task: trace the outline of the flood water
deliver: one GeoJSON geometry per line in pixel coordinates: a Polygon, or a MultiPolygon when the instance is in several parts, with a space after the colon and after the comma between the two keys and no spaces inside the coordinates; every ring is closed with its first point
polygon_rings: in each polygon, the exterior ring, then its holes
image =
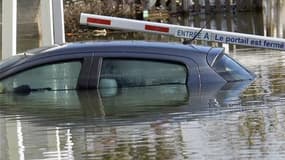
{"type": "MultiPolygon", "coordinates": [[[[231,51],[230,55],[257,75],[255,82],[245,82],[229,84],[222,86],[216,86],[196,92],[185,86],[168,86],[121,89],[115,93],[111,90],[52,92],[35,93],[28,95],[0,95],[0,160],[51,159],[144,159],[244,159],[285,159],[285,56],[284,52],[261,49],[245,48],[239,48],[231,51]]],[[[265,30],[255,14],[233,20],[230,27],[249,33],[263,34],[265,30]]],[[[98,39],[109,39],[124,38],[121,33],[114,36],[104,37],[98,37],[98,39]]],[[[220,24],[219,20],[212,20],[211,24],[219,29],[216,24],[220,24]]],[[[125,34],[133,39],[137,36],[131,33],[125,34]]],[[[158,37],[162,40],[174,40],[166,37],[158,37]]],[[[146,35],[138,35],[140,40],[146,35]]]]}

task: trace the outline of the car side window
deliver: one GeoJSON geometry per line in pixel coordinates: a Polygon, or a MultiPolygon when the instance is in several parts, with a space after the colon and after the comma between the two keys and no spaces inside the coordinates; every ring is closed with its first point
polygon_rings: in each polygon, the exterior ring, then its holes
{"type": "Polygon", "coordinates": [[[165,61],[145,60],[135,59],[115,59],[111,58],[109,59],[103,59],[102,67],[101,71],[100,78],[99,88],[109,88],[116,87],[120,88],[125,87],[151,86],[157,85],[176,84],[186,84],[187,78],[187,71],[186,67],[182,64],[169,62],[165,61]]]}
{"type": "Polygon", "coordinates": [[[9,77],[0,82],[4,85],[6,91],[14,91],[15,89],[28,87],[32,90],[63,90],[76,89],[77,84],[81,68],[81,62],[79,61],[73,61],[69,62],[66,62],[53,64],[49,64],[29,69],[9,77]]]}

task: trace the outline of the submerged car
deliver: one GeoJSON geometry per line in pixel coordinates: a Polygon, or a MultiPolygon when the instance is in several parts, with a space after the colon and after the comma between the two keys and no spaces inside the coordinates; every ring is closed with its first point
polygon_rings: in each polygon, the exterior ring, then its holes
{"type": "Polygon", "coordinates": [[[90,89],[120,88],[131,87],[138,87],[164,85],[186,85],[193,90],[197,91],[205,87],[210,87],[217,84],[222,85],[231,82],[250,80],[254,80],[254,75],[244,67],[224,53],[224,48],[216,48],[194,45],[186,45],[175,43],[149,42],[141,41],[113,41],[111,42],[85,42],[71,43],[44,48],[34,49],[10,58],[0,62],[0,93],[9,93],[13,92],[20,93],[28,93],[38,91],[54,91],[90,89]]]}
{"type": "Polygon", "coordinates": [[[98,125],[103,122],[104,126],[108,124],[115,125],[116,118],[124,119],[124,123],[119,125],[130,125],[137,122],[141,122],[171,119],[181,120],[185,118],[190,119],[195,118],[209,114],[213,115],[228,112],[244,110],[244,106],[241,105],[245,99],[240,96],[251,83],[251,81],[241,81],[243,82],[227,83],[222,87],[215,85],[211,89],[206,88],[197,92],[190,92],[191,87],[184,85],[165,85],[140,87],[118,88],[113,88],[94,90],[77,90],[58,92],[36,92],[25,95],[19,94],[0,94],[0,113],[6,115],[16,115],[22,117],[37,117],[33,123],[40,124],[40,126],[47,125],[61,125],[77,124],[82,122],[94,125],[98,125]],[[94,121],[95,117],[99,118],[94,121]],[[180,115],[188,115],[185,117],[180,115]]]}

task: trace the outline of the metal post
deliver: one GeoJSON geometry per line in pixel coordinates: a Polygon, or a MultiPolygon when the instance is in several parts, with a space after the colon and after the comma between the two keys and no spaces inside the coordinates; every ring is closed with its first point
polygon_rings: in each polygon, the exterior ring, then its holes
{"type": "Polygon", "coordinates": [[[53,18],[54,36],[54,43],[59,44],[65,43],[65,35],[64,22],[64,18],[63,1],[61,0],[54,0],[52,1],[53,11],[53,18]]]}
{"type": "Polygon", "coordinates": [[[189,0],[183,0],[182,3],[183,11],[185,12],[189,12],[189,0]]]}
{"type": "Polygon", "coordinates": [[[171,7],[171,13],[176,13],[177,12],[176,1],[177,0],[172,0],[169,2],[171,2],[170,6],[171,5],[170,9],[171,7]]]}
{"type": "Polygon", "coordinates": [[[46,46],[53,45],[54,43],[53,19],[52,12],[52,1],[48,0],[41,0],[40,3],[41,16],[40,20],[41,26],[41,46],[46,46]]]}
{"type": "Polygon", "coordinates": [[[13,55],[16,55],[17,50],[16,52],[17,30],[17,0],[3,0],[2,3],[2,12],[3,10],[2,17],[2,59],[5,59],[13,55]]]}

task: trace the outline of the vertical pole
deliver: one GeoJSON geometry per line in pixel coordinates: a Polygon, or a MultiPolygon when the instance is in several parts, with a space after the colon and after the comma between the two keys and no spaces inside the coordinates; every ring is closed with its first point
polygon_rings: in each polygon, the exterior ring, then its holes
{"type": "Polygon", "coordinates": [[[225,0],[224,5],[227,12],[230,12],[231,10],[231,1],[229,0],[225,0]]]}
{"type": "Polygon", "coordinates": [[[52,7],[52,1],[50,0],[41,0],[40,3],[41,16],[40,20],[41,26],[41,46],[46,46],[53,45],[54,43],[54,37],[53,24],[52,7]]]}
{"type": "MultiPolygon", "coordinates": [[[[283,34],[284,30],[284,26],[285,22],[284,19],[281,19],[280,22],[279,26],[280,24],[280,33],[279,37],[283,37],[284,33],[283,34]]],[[[285,8],[284,4],[285,5],[284,1],[279,2],[281,3],[280,6],[281,6],[280,9],[280,17],[283,17],[285,14],[284,15],[285,11],[284,13],[285,9],[285,8]]]]}
{"type": "Polygon", "coordinates": [[[64,20],[64,15],[63,4],[63,0],[52,0],[53,11],[53,15],[54,37],[54,43],[59,44],[65,43],[65,37],[64,20]]]}
{"type": "Polygon", "coordinates": [[[171,13],[176,13],[177,12],[176,1],[177,0],[172,0],[169,2],[171,2],[170,6],[171,5],[170,9],[171,7],[171,13]]]}
{"type": "Polygon", "coordinates": [[[183,11],[187,13],[188,11],[189,13],[189,0],[182,0],[182,3],[183,11]]]}
{"type": "Polygon", "coordinates": [[[193,0],[189,0],[189,8],[188,6],[189,10],[188,12],[192,12],[193,10],[193,0]]]}
{"type": "Polygon", "coordinates": [[[221,1],[220,0],[216,0],[215,3],[216,8],[215,11],[217,13],[222,12],[221,1]]]}
{"type": "Polygon", "coordinates": [[[205,0],[205,12],[207,13],[211,13],[211,9],[210,2],[209,0],[205,0]]]}
{"type": "Polygon", "coordinates": [[[205,10],[206,6],[206,0],[202,0],[200,1],[201,9],[200,13],[206,13],[206,8],[205,10]]]}
{"type": "Polygon", "coordinates": [[[5,59],[13,55],[16,55],[16,51],[17,31],[17,0],[3,0],[2,3],[2,12],[3,10],[2,17],[2,59],[5,59]]]}

